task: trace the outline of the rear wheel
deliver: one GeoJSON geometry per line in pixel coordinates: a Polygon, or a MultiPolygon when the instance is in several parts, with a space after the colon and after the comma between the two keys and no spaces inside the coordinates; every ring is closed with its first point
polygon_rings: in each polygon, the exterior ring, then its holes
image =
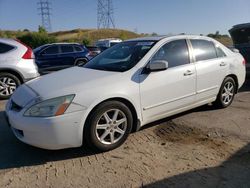
{"type": "Polygon", "coordinates": [[[21,83],[19,79],[14,75],[10,73],[0,73],[0,99],[6,99],[10,98],[10,97],[17,88],[17,87],[22,84],[21,83]]]}
{"type": "Polygon", "coordinates": [[[216,106],[220,107],[221,108],[225,108],[229,106],[230,106],[233,101],[237,88],[236,89],[236,84],[233,78],[229,77],[227,77],[223,82],[222,86],[221,86],[219,94],[218,94],[216,102],[215,101],[216,106]]]}
{"type": "Polygon", "coordinates": [[[96,150],[101,151],[106,151],[114,149],[118,147],[124,143],[128,136],[131,131],[132,127],[133,118],[131,112],[128,107],[124,104],[120,102],[116,101],[109,101],[103,103],[98,106],[90,116],[87,121],[84,133],[84,139],[88,144],[88,146],[96,150]]]}
{"type": "Polygon", "coordinates": [[[85,59],[80,59],[82,60],[77,60],[75,64],[75,66],[81,66],[85,65],[88,61],[85,59]]]}

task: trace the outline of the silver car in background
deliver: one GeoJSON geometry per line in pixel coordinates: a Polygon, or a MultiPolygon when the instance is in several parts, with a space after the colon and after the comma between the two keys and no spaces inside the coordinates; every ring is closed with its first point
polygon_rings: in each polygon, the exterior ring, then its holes
{"type": "Polygon", "coordinates": [[[18,86],[25,82],[34,78],[38,77],[39,75],[37,67],[35,63],[34,57],[32,49],[24,44],[23,44],[17,40],[9,39],[0,39],[0,99],[8,99],[16,89],[18,86]]]}

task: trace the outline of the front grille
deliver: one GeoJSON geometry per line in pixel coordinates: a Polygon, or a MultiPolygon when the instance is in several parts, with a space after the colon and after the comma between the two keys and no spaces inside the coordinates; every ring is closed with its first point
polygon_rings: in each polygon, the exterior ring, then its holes
{"type": "Polygon", "coordinates": [[[10,108],[12,111],[19,112],[22,110],[22,107],[17,104],[12,100],[11,103],[11,107],[10,108]]]}

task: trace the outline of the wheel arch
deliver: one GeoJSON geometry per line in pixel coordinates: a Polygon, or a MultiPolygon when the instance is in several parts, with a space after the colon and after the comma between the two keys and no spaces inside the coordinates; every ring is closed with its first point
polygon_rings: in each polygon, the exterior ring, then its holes
{"type": "Polygon", "coordinates": [[[133,123],[132,132],[135,132],[140,128],[141,122],[139,114],[140,113],[136,108],[134,104],[129,100],[123,97],[114,97],[110,98],[103,100],[96,104],[94,106],[89,112],[86,116],[85,123],[84,122],[83,132],[84,132],[86,125],[91,114],[99,105],[105,102],[110,101],[117,101],[122,103],[126,105],[131,111],[133,118],[133,123]]]}
{"type": "Polygon", "coordinates": [[[231,77],[233,79],[234,79],[236,85],[236,89],[235,93],[238,93],[239,85],[237,76],[234,74],[230,74],[226,76],[226,78],[231,77]]]}
{"type": "Polygon", "coordinates": [[[77,58],[74,63],[74,65],[78,64],[76,63],[81,60],[86,61],[86,64],[89,60],[86,58],[77,58]]]}
{"type": "Polygon", "coordinates": [[[25,79],[24,78],[21,73],[15,70],[7,68],[1,68],[0,71],[0,73],[9,73],[14,75],[20,80],[21,84],[23,84],[25,79]]]}

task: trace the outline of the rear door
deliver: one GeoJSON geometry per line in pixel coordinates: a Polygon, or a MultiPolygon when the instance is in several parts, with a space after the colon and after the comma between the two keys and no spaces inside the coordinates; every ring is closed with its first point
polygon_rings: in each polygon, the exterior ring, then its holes
{"type": "Polygon", "coordinates": [[[60,60],[60,65],[58,65],[62,68],[66,68],[72,66],[74,66],[75,61],[75,57],[76,53],[74,49],[74,46],[73,45],[69,45],[65,44],[66,45],[60,45],[61,52],[59,56],[60,60]]]}
{"type": "Polygon", "coordinates": [[[206,100],[217,96],[218,93],[222,83],[227,74],[227,71],[229,66],[226,55],[219,46],[215,46],[214,42],[212,41],[201,39],[191,39],[190,41],[193,49],[193,53],[195,61],[195,65],[197,73],[197,84],[196,88],[197,98],[196,97],[197,102],[206,100]]]}

